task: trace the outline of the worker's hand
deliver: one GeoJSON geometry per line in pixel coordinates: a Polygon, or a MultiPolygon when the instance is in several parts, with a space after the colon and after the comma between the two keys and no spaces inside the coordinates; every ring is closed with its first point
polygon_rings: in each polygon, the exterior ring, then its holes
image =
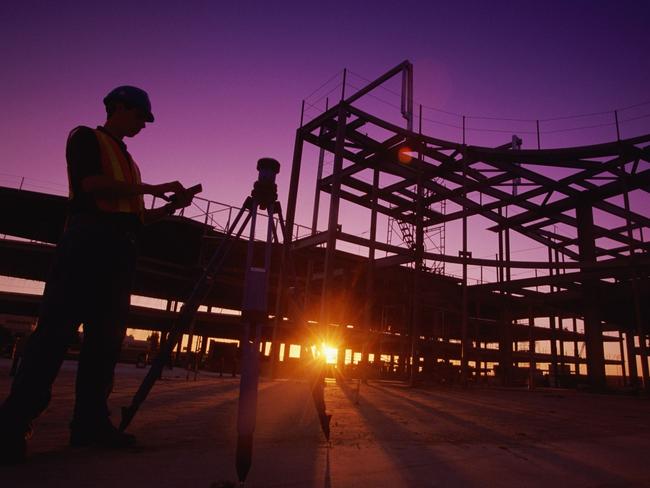
{"type": "Polygon", "coordinates": [[[170,200],[171,203],[168,205],[172,205],[175,209],[179,209],[187,207],[191,205],[195,193],[188,191],[183,191],[185,192],[175,193],[170,200]]]}
{"type": "Polygon", "coordinates": [[[169,202],[173,205],[175,209],[183,208],[188,206],[192,203],[194,196],[202,191],[202,185],[198,184],[184,190],[184,191],[179,193],[175,193],[168,198],[169,202]]]}
{"type": "Polygon", "coordinates": [[[150,192],[154,196],[168,200],[170,199],[166,195],[167,193],[180,194],[186,190],[181,183],[177,181],[173,181],[171,182],[165,183],[157,185],[151,185],[150,192]]]}

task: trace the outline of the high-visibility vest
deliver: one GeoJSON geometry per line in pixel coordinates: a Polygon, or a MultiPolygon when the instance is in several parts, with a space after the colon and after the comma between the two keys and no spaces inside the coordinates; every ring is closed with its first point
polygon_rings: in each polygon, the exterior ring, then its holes
{"type": "MultiPolygon", "coordinates": [[[[99,144],[102,173],[106,176],[117,181],[135,184],[141,184],[141,178],[139,169],[132,158],[119,144],[115,139],[100,130],[94,130],[96,136],[99,144]]],[[[141,219],[144,209],[144,203],[143,196],[141,195],[124,196],[109,198],[102,196],[95,196],[96,204],[99,209],[106,212],[120,212],[137,214],[141,219]]]]}

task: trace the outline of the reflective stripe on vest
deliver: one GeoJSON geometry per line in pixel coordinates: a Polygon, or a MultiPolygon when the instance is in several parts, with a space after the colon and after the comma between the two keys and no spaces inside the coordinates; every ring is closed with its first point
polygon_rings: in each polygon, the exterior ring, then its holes
{"type": "MultiPolygon", "coordinates": [[[[99,144],[102,173],[106,176],[114,180],[134,184],[141,184],[141,179],[139,169],[128,153],[121,148],[117,141],[100,130],[94,130],[99,144]]],[[[97,205],[100,210],[108,212],[121,212],[138,214],[141,219],[144,208],[144,203],[142,195],[135,195],[133,196],[125,196],[117,198],[109,198],[98,196],[95,199],[97,205]]]]}

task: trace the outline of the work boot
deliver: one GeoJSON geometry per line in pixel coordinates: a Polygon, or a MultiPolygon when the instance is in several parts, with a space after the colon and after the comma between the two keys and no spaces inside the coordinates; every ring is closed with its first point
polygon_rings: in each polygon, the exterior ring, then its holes
{"type": "Polygon", "coordinates": [[[92,446],[113,449],[119,449],[131,447],[136,444],[136,439],[134,435],[122,432],[113,425],[107,418],[105,421],[97,424],[86,425],[73,421],[71,424],[70,445],[74,448],[88,447],[92,446]]]}
{"type": "Polygon", "coordinates": [[[27,456],[27,441],[31,436],[31,425],[24,428],[19,428],[15,426],[0,425],[0,466],[15,465],[24,462],[27,456]]]}

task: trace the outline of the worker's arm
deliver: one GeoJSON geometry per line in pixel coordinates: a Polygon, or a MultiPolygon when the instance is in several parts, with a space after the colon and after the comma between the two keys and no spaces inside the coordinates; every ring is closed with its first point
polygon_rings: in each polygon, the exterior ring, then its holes
{"type": "Polygon", "coordinates": [[[143,221],[145,225],[149,224],[170,216],[174,214],[175,211],[188,206],[191,205],[193,197],[198,193],[200,186],[198,185],[185,191],[174,194],[174,198],[172,198],[170,202],[158,208],[152,209],[145,209],[143,213],[143,221]]]}
{"type": "Polygon", "coordinates": [[[101,163],[100,149],[94,131],[86,127],[77,127],[70,134],[66,148],[66,155],[69,177],[73,194],[85,193],[105,197],[119,197],[149,194],[161,198],[167,199],[165,195],[169,193],[179,193],[185,190],[178,181],[174,181],[157,185],[141,184],[133,184],[115,180],[105,175],[102,170],[101,163]]]}
{"type": "Polygon", "coordinates": [[[98,174],[85,177],[81,183],[82,191],[103,196],[112,196],[117,197],[149,194],[160,198],[167,199],[166,193],[179,194],[185,191],[185,189],[180,182],[176,181],[155,185],[146,184],[144,183],[136,184],[115,180],[103,174],[98,174]]]}

